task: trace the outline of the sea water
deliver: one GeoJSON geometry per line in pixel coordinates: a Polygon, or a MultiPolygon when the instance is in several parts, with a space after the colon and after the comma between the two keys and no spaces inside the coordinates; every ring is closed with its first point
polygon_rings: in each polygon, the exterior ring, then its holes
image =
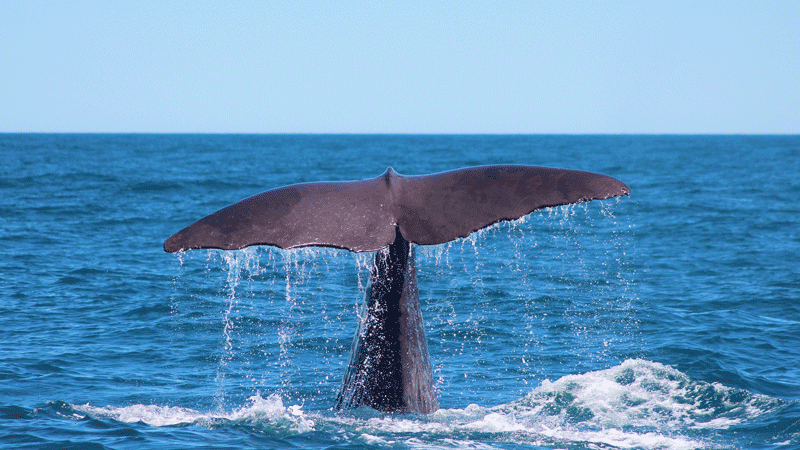
{"type": "Polygon", "coordinates": [[[477,136],[4,134],[0,136],[0,446],[8,448],[89,449],[280,448],[643,448],[647,449],[800,448],[800,136],[477,136]],[[448,244],[416,248],[420,298],[441,410],[426,416],[380,413],[367,408],[342,412],[332,411],[359,318],[373,254],[310,248],[287,251],[262,246],[231,252],[201,249],[172,256],[161,249],[165,238],[206,214],[261,191],[293,183],[376,178],[390,166],[405,176],[486,164],[528,164],[593,171],[613,176],[631,186],[631,197],[539,210],[517,221],[499,224],[448,244]]]}

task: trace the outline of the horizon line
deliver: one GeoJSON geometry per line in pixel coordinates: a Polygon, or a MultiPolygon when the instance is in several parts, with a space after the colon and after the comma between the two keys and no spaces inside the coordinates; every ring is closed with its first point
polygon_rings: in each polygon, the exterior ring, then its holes
{"type": "Polygon", "coordinates": [[[769,133],[759,132],[691,132],[687,133],[673,132],[588,132],[584,133],[554,132],[508,133],[478,132],[341,132],[187,132],[183,131],[175,132],[105,131],[0,131],[0,135],[215,135],[268,136],[800,136],[800,132],[773,132],[769,133]]]}

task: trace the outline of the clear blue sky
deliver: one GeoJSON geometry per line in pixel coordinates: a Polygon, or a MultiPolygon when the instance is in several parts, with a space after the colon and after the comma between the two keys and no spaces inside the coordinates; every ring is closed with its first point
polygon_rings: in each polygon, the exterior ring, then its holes
{"type": "Polygon", "coordinates": [[[217,2],[195,1],[0,1],[0,132],[128,132],[381,133],[800,133],[800,1],[482,1],[377,1],[365,2],[309,1],[217,2]]]}

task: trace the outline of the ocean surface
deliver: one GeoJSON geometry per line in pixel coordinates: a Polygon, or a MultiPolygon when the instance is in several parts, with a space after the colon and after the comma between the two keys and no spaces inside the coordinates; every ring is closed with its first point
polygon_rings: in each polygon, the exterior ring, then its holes
{"type": "Polygon", "coordinates": [[[800,136],[553,136],[0,134],[0,447],[20,449],[236,449],[240,448],[385,449],[787,449],[800,447],[800,136]],[[301,182],[362,179],[379,176],[390,166],[403,175],[416,175],[484,164],[528,164],[602,172],[628,183],[631,196],[536,211],[520,220],[498,224],[452,243],[416,249],[420,296],[441,410],[427,416],[382,413],[366,408],[342,412],[332,410],[350,350],[373,255],[310,248],[287,251],[261,246],[238,251],[197,250],[176,255],[163,252],[163,240],[192,222],[231,203],[272,188],[301,182]]]}

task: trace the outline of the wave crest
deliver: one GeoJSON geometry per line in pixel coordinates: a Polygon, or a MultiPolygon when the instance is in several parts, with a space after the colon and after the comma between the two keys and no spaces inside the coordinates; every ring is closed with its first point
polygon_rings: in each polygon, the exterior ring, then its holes
{"type": "Polygon", "coordinates": [[[189,408],[170,406],[144,405],[139,404],[123,407],[99,407],[88,405],[71,405],[74,410],[88,415],[95,418],[106,418],[128,423],[143,423],[155,427],[183,425],[194,425],[212,427],[223,426],[227,423],[233,423],[253,425],[298,433],[308,432],[314,430],[314,421],[307,419],[300,405],[285,407],[281,397],[277,394],[272,394],[264,399],[259,393],[249,398],[250,403],[229,413],[204,413],[189,408]]]}
{"type": "Polygon", "coordinates": [[[372,445],[402,441],[411,448],[420,445],[426,448],[460,446],[458,442],[518,443],[526,445],[565,446],[581,445],[600,448],[691,449],[713,446],[715,432],[752,420],[786,405],[785,401],[717,384],[696,381],[676,369],[656,362],[633,359],[607,369],[563,377],[553,382],[547,380],[520,399],[492,407],[471,404],[464,408],[442,409],[430,415],[382,414],[362,408],[348,413],[335,413],[329,410],[305,413],[299,405],[285,406],[277,393],[264,398],[259,394],[250,397],[248,404],[229,413],[205,413],[182,407],[145,405],[118,407],[71,406],[76,412],[130,423],[139,422],[153,426],[195,425],[211,427],[242,426],[285,436],[311,432],[327,434],[332,428],[337,430],[334,440],[345,439],[372,445]]]}

